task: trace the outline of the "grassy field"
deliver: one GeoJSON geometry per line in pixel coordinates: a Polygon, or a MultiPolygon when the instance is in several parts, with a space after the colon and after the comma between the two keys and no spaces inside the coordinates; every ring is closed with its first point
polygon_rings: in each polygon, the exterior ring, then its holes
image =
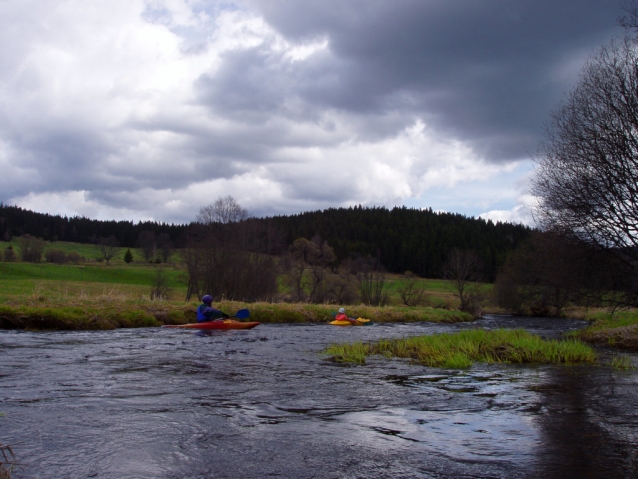
{"type": "MultiPolygon", "coordinates": [[[[184,270],[179,263],[154,265],[139,260],[128,264],[123,261],[124,250],[108,264],[94,260],[98,253],[92,245],[57,242],[47,244],[47,248],[61,249],[67,252],[75,252],[88,259],[77,264],[65,264],[10,262],[0,262],[0,327],[42,329],[107,329],[119,327],[157,326],[163,324],[181,324],[194,320],[196,301],[185,302],[186,290],[184,270]],[[150,292],[159,267],[164,272],[171,290],[168,296],[162,300],[151,300],[150,292]]],[[[387,283],[391,304],[385,307],[352,306],[347,309],[350,315],[369,318],[375,322],[400,321],[434,321],[445,322],[468,321],[470,316],[455,310],[455,296],[448,281],[420,279],[418,287],[425,291],[423,304],[415,308],[403,305],[397,291],[403,281],[402,277],[389,275],[387,283]]],[[[328,322],[340,305],[327,305],[272,303],[240,303],[222,302],[218,307],[229,312],[244,308],[250,308],[252,320],[263,322],[328,322]]],[[[141,252],[131,249],[135,257],[141,257],[141,252]]],[[[6,248],[9,244],[0,242],[0,248],[6,248]]],[[[20,251],[14,241],[15,251],[20,251]]]]}
{"type": "MultiPolygon", "coordinates": [[[[83,283],[82,290],[87,291],[95,291],[94,283],[112,285],[117,289],[119,285],[150,286],[158,266],[144,262],[141,251],[135,248],[131,248],[135,260],[129,264],[125,263],[123,258],[127,248],[122,248],[116,257],[111,260],[109,267],[103,261],[96,261],[99,255],[94,245],[60,242],[46,243],[45,251],[49,249],[57,249],[78,254],[85,259],[78,264],[53,264],[44,262],[32,263],[14,262],[10,263],[0,262],[0,303],[7,300],[7,296],[30,294],[36,287],[47,292],[62,289],[79,290],[70,283],[83,283]]],[[[422,305],[439,308],[454,309],[457,301],[453,287],[450,282],[442,280],[418,279],[417,288],[424,291],[422,305]]],[[[175,252],[171,258],[171,263],[158,265],[163,268],[169,281],[169,286],[174,289],[172,298],[185,297],[185,284],[180,263],[179,253],[175,252]]],[[[400,306],[402,302],[398,291],[405,279],[398,275],[386,275],[386,284],[389,295],[389,305],[400,306]]],[[[9,243],[0,241],[0,250],[4,250],[10,243],[17,255],[20,249],[17,241],[9,243]]],[[[480,288],[489,292],[491,285],[483,284],[480,288]]],[[[280,286],[282,293],[286,286],[280,280],[280,286]]]]}
{"type": "MultiPolygon", "coordinates": [[[[84,259],[83,263],[90,263],[101,262],[100,254],[94,245],[66,242],[47,242],[45,248],[45,252],[52,249],[61,250],[67,253],[74,252],[78,254],[84,259]]],[[[133,265],[142,266],[149,265],[144,258],[142,251],[138,248],[130,248],[133,258],[133,265]]],[[[124,256],[128,248],[126,247],[121,247],[117,255],[110,261],[111,265],[127,265],[124,260],[124,256]]],[[[20,251],[18,241],[14,240],[11,242],[6,242],[0,241],[0,250],[4,251],[10,244],[16,253],[20,251]]],[[[174,252],[169,259],[169,264],[174,264],[180,261],[179,252],[174,252]]]]}

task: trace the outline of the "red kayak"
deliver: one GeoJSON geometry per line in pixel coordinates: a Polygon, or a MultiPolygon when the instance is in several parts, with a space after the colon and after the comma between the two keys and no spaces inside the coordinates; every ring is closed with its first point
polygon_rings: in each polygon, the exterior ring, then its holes
{"type": "Polygon", "coordinates": [[[242,329],[252,329],[260,324],[260,322],[244,322],[227,319],[222,321],[213,321],[192,323],[181,325],[164,325],[161,327],[168,328],[194,329],[207,330],[219,330],[242,329]]]}

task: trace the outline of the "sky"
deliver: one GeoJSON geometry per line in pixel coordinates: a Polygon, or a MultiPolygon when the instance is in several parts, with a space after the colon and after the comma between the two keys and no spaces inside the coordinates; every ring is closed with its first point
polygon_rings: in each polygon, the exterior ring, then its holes
{"type": "Polygon", "coordinates": [[[612,37],[622,35],[620,2],[608,0],[2,0],[0,10],[0,202],[46,213],[102,219],[186,223],[194,220],[201,207],[229,194],[253,216],[269,216],[357,205],[426,208],[488,219],[531,224],[529,185],[535,155],[549,117],[575,85],[585,60],[612,37]]]}

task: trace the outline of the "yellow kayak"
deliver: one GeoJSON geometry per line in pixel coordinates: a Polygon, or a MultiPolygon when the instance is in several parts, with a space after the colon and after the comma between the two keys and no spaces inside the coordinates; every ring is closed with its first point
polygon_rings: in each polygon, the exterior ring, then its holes
{"type": "Polygon", "coordinates": [[[346,320],[335,320],[328,323],[329,324],[339,326],[365,326],[374,324],[368,319],[362,318],[358,318],[353,322],[346,320]]]}

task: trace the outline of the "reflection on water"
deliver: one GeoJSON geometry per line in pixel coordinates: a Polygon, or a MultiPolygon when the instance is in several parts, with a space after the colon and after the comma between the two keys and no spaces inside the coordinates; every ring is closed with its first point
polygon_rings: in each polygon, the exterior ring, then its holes
{"type": "Polygon", "coordinates": [[[494,317],[471,324],[447,325],[423,324],[376,325],[368,328],[336,328],[325,325],[262,325],[251,331],[232,331],[201,335],[188,331],[155,329],[49,333],[0,331],[0,413],[0,442],[13,444],[23,466],[15,478],[83,478],[284,477],[289,478],[434,477],[638,477],[637,372],[615,371],[607,367],[520,366],[477,365],[467,371],[451,371],[374,358],[361,368],[330,363],[320,352],[328,343],[436,333],[471,327],[522,327],[551,338],[584,325],[581,321],[494,317]]]}

